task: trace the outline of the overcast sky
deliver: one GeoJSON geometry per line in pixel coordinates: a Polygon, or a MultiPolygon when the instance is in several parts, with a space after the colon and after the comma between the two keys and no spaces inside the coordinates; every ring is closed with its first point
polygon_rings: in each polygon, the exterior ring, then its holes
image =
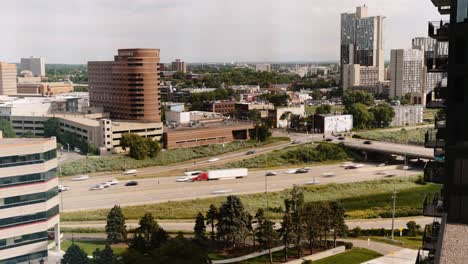
{"type": "Polygon", "coordinates": [[[21,57],[34,56],[44,56],[47,63],[85,63],[89,60],[110,60],[119,48],[161,48],[161,62],[168,62],[178,57],[188,62],[253,61],[311,61],[338,60],[339,54],[340,12],[354,12],[356,5],[368,4],[370,15],[382,15],[386,17],[384,34],[387,57],[390,49],[397,48],[410,48],[411,37],[427,35],[427,21],[441,18],[429,0],[230,0],[21,0],[2,0],[0,11],[1,38],[0,45],[0,61],[18,62],[21,57]]]}

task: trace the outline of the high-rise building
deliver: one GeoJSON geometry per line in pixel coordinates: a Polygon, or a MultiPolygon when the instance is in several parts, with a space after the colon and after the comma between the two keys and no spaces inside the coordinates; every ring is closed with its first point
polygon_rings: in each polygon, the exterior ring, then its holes
{"type": "Polygon", "coordinates": [[[256,64],[255,66],[255,70],[258,72],[270,72],[271,70],[271,64],[262,63],[260,64],[256,64]]]}
{"type": "Polygon", "coordinates": [[[0,95],[16,95],[17,93],[17,89],[16,84],[17,86],[16,76],[17,72],[15,64],[11,64],[3,62],[0,62],[0,95]]]}
{"type": "Polygon", "coordinates": [[[90,106],[102,106],[105,112],[109,112],[113,119],[131,120],[161,122],[160,104],[159,91],[158,92],[160,51],[159,49],[119,49],[113,61],[100,61],[88,62],[88,74],[89,86],[90,106]]]}
{"type": "Polygon", "coordinates": [[[4,139],[0,138],[0,263],[39,263],[42,259],[47,264],[49,231],[55,235],[56,250],[60,251],[59,197],[58,182],[56,174],[57,163],[56,152],[57,145],[55,139],[33,138],[29,139],[21,138],[10,138],[4,139]]]}
{"type": "Polygon", "coordinates": [[[368,17],[368,8],[365,6],[355,8],[357,13],[345,13],[341,14],[341,43],[340,61],[342,72],[342,84],[343,82],[343,66],[349,64],[357,64],[361,66],[372,67],[377,67],[378,71],[378,81],[384,81],[384,58],[383,35],[383,23],[385,17],[379,16],[368,17]]]}
{"type": "Polygon", "coordinates": [[[448,42],[438,41],[435,39],[427,37],[417,37],[412,40],[412,48],[417,49],[424,50],[425,62],[428,69],[430,71],[438,68],[438,66],[443,64],[446,65],[448,56],[448,42]]]}
{"type": "Polygon", "coordinates": [[[186,64],[185,62],[180,60],[181,59],[176,59],[176,60],[172,62],[172,70],[175,71],[179,72],[186,73],[187,69],[186,71],[186,64]]]}
{"type": "Polygon", "coordinates": [[[390,69],[390,97],[400,97],[413,93],[424,94],[425,75],[424,52],[423,50],[415,49],[398,49],[396,50],[391,50],[390,69]]]}
{"type": "Polygon", "coordinates": [[[45,67],[45,63],[44,58],[39,58],[31,57],[29,58],[21,58],[21,69],[24,70],[28,70],[32,72],[34,76],[46,77],[45,67]]]}

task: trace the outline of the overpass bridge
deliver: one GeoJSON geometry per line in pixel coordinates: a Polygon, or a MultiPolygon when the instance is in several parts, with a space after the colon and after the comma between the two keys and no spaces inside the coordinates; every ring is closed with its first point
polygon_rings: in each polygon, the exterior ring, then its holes
{"type": "Polygon", "coordinates": [[[408,158],[415,158],[434,159],[434,150],[426,148],[422,146],[409,145],[378,141],[371,141],[371,144],[364,144],[364,142],[368,140],[357,139],[351,138],[341,142],[348,148],[356,150],[364,151],[368,153],[374,153],[391,154],[405,156],[408,158]]]}

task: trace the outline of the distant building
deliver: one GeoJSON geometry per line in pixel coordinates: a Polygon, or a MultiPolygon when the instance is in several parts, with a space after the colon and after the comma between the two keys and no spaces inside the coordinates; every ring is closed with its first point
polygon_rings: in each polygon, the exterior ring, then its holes
{"type": "Polygon", "coordinates": [[[283,115],[289,113],[292,115],[298,115],[302,117],[305,116],[305,107],[302,103],[301,105],[295,105],[284,107],[278,107],[277,106],[275,110],[270,110],[269,113],[269,117],[275,122],[275,126],[278,128],[287,128],[289,124],[289,122],[288,118],[286,118],[282,119],[283,115]]]}
{"type": "Polygon", "coordinates": [[[412,49],[419,49],[424,51],[425,63],[428,70],[431,70],[435,68],[448,62],[448,42],[438,41],[432,38],[426,37],[417,37],[412,40],[412,49]]]}
{"type": "Polygon", "coordinates": [[[59,182],[56,174],[57,168],[57,145],[55,139],[35,138],[0,138],[0,259],[0,263],[42,263],[48,263],[48,249],[54,247],[56,251],[60,253],[60,228],[59,203],[60,203],[58,186],[59,182]],[[49,231],[53,234],[55,243],[49,244],[49,231]]]}
{"type": "Polygon", "coordinates": [[[91,106],[103,107],[105,112],[109,112],[112,119],[157,122],[161,122],[160,101],[158,89],[159,75],[159,67],[160,53],[159,49],[118,49],[118,55],[114,56],[114,61],[100,61],[88,62],[89,93],[91,106]]]}
{"type": "Polygon", "coordinates": [[[51,96],[65,93],[69,93],[73,91],[73,86],[71,83],[63,82],[53,82],[51,83],[42,82],[38,83],[17,83],[17,91],[18,95],[30,95],[51,96]]]}
{"type": "Polygon", "coordinates": [[[378,81],[384,81],[384,58],[383,35],[384,16],[380,16],[368,17],[368,9],[366,6],[356,7],[356,13],[345,13],[341,14],[341,47],[340,60],[342,76],[341,80],[344,84],[344,65],[353,64],[369,67],[377,67],[377,73],[378,81]]]}
{"type": "Polygon", "coordinates": [[[399,49],[397,50],[391,50],[390,71],[390,97],[402,97],[409,93],[425,93],[424,83],[425,85],[425,72],[426,70],[424,60],[424,51],[417,49],[406,49],[408,50],[399,49]]]}
{"type": "Polygon", "coordinates": [[[423,122],[423,106],[421,105],[398,105],[396,106],[391,106],[394,110],[395,114],[395,116],[390,125],[393,126],[402,126],[415,125],[419,124],[423,122]]]}
{"type": "Polygon", "coordinates": [[[353,129],[353,115],[344,115],[320,114],[316,114],[312,117],[314,118],[313,125],[313,133],[321,133],[326,134],[335,133],[348,132],[353,129]]]}
{"type": "Polygon", "coordinates": [[[378,67],[371,67],[361,66],[357,64],[349,64],[343,66],[343,91],[355,87],[377,87],[380,81],[379,79],[379,71],[378,67]]]}
{"type": "Polygon", "coordinates": [[[176,60],[172,62],[172,71],[180,72],[185,73],[187,72],[186,68],[186,64],[185,62],[180,60],[181,59],[176,59],[176,60]]]}
{"type": "Polygon", "coordinates": [[[16,65],[3,62],[0,62],[0,95],[15,95],[17,94],[17,90],[16,75],[17,74],[16,65]]]}
{"type": "Polygon", "coordinates": [[[209,104],[209,108],[212,112],[219,113],[225,116],[229,116],[234,114],[235,110],[235,101],[225,100],[221,101],[214,101],[207,104],[209,104]]]}
{"type": "Polygon", "coordinates": [[[255,70],[258,72],[270,72],[271,70],[271,64],[267,64],[263,63],[264,64],[256,64],[255,66],[255,70]]]}
{"type": "Polygon", "coordinates": [[[18,76],[17,77],[17,83],[38,83],[42,81],[42,77],[38,76],[34,76],[32,72],[28,70],[22,70],[18,76]]]}
{"type": "Polygon", "coordinates": [[[46,75],[45,66],[45,62],[44,58],[39,58],[31,57],[29,58],[21,58],[21,69],[23,70],[27,70],[32,72],[34,76],[45,77],[46,75]]]}

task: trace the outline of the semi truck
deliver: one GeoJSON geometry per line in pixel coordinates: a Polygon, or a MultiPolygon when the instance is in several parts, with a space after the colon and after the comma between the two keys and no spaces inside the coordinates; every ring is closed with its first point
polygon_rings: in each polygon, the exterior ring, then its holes
{"type": "Polygon", "coordinates": [[[211,170],[205,171],[207,172],[202,172],[196,175],[191,176],[187,176],[187,180],[185,181],[202,181],[215,180],[230,179],[243,178],[248,176],[248,169],[246,168],[238,168],[234,169],[229,169],[211,170]]]}

